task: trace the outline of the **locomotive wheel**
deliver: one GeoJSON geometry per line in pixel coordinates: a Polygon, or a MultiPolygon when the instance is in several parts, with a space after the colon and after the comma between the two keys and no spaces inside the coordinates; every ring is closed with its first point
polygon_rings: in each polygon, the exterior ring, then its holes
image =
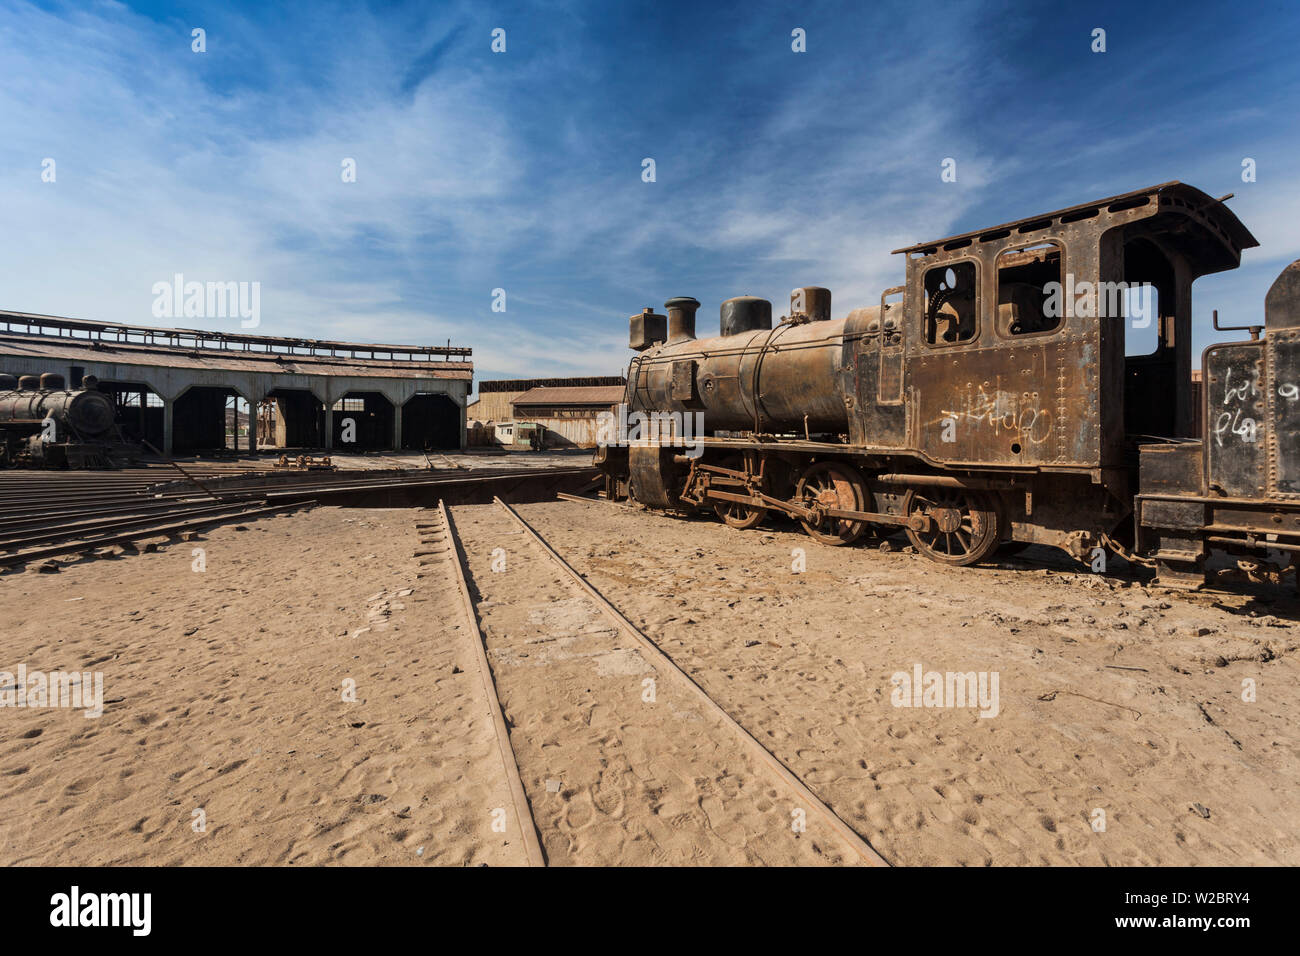
{"type": "Polygon", "coordinates": [[[965,566],[977,563],[990,555],[999,545],[1000,530],[997,510],[985,495],[959,489],[935,489],[921,491],[910,489],[903,500],[904,515],[923,514],[930,518],[930,529],[919,532],[907,528],[907,536],[918,552],[937,562],[955,566],[965,566]]]}
{"type": "MultiPolygon", "coordinates": [[[[737,502],[717,501],[714,505],[715,512],[728,526],[742,530],[748,530],[758,525],[767,515],[767,509],[755,507],[737,502]]],[[[747,470],[745,460],[739,456],[732,455],[719,462],[719,466],[730,470],[741,471],[747,470]]]]}
{"type": "MultiPolygon", "coordinates": [[[[866,496],[865,483],[860,474],[850,466],[830,461],[815,463],[805,470],[796,487],[795,500],[807,506],[817,503],[829,508],[862,511],[866,496]]],[[[866,523],[839,519],[827,519],[817,526],[801,519],[800,523],[807,534],[819,542],[833,546],[841,546],[851,543],[861,536],[867,527],[866,523]]]]}

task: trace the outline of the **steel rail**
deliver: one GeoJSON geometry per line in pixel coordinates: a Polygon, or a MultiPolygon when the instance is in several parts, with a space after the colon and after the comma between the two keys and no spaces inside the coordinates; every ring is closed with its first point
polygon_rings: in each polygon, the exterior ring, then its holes
{"type": "Polygon", "coordinates": [[[42,559],[77,553],[97,548],[122,544],[149,537],[166,537],[186,531],[219,525],[234,520],[257,517],[314,505],[313,501],[246,509],[226,514],[205,516],[159,526],[153,526],[87,542],[81,541],[9,554],[0,555],[0,567],[23,564],[42,559]]]}
{"type": "Polygon", "coordinates": [[[530,866],[546,866],[546,858],[541,845],[539,834],[524,787],[505,721],[503,710],[486,653],[486,644],[479,625],[477,615],[465,575],[467,563],[454,523],[444,501],[440,499],[437,512],[441,517],[447,534],[454,577],[473,645],[475,658],[489,706],[496,737],[527,859],[530,866]]]}
{"type": "Polygon", "coordinates": [[[76,522],[38,529],[28,529],[27,533],[6,537],[0,537],[0,555],[39,544],[71,540],[86,540],[90,548],[94,546],[93,535],[163,524],[174,518],[180,517],[210,515],[248,508],[246,503],[205,503],[201,506],[174,506],[160,513],[135,516],[111,516],[98,520],[76,522]]]}
{"type": "Polygon", "coordinates": [[[48,511],[18,511],[11,515],[0,514],[0,534],[8,534],[61,527],[73,522],[104,517],[138,515],[160,513],[187,505],[197,506],[217,502],[207,499],[157,501],[148,497],[125,501],[109,500],[102,504],[86,504],[77,508],[48,511]]]}
{"type": "Polygon", "coordinates": [[[390,488],[422,489],[451,484],[462,485],[475,485],[491,482],[515,479],[527,480],[535,478],[546,479],[570,477],[594,471],[589,467],[569,469],[533,469],[501,475],[478,477],[459,476],[446,478],[417,480],[393,483],[362,483],[338,486],[310,486],[262,493],[269,501],[286,500],[301,494],[316,496],[351,493],[390,488]]]}
{"type": "Polygon", "coordinates": [[[650,657],[651,662],[676,675],[703,706],[738,735],[754,757],[771,770],[804,801],[867,863],[874,866],[890,865],[850,826],[829,807],[772,753],[729,714],[688,674],[677,665],[662,649],[635,626],[605,597],[578,572],[516,511],[498,497],[495,501],[552,560],[554,564],[589,596],[608,619],[635,640],[650,657]]]}

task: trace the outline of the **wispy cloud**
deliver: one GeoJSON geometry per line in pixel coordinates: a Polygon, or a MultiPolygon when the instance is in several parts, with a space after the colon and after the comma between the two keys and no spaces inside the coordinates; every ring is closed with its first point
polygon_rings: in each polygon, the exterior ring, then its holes
{"type": "MultiPolygon", "coordinates": [[[[238,3],[154,16],[116,4],[0,9],[0,201],[7,227],[0,236],[0,302],[4,307],[122,321],[149,321],[152,283],[172,276],[262,282],[263,332],[473,345],[479,375],[610,374],[625,364],[625,316],[675,294],[696,294],[710,311],[731,294],[765,295],[780,312],[793,285],[829,285],[841,314],[902,280],[897,246],[1172,177],[1231,192],[1241,153],[1260,160],[1260,182],[1238,188],[1234,206],[1266,245],[1258,261],[1290,259],[1297,247],[1288,227],[1300,210],[1292,129],[1277,121],[1277,100],[1296,86],[1275,62],[1253,74],[1241,62],[1246,39],[1233,29],[1172,35],[1153,47],[1149,24],[1125,7],[1079,15],[1004,3],[941,6],[828,4],[790,10],[759,4],[707,8],[688,3],[495,6],[464,2],[438,6],[332,4],[296,10],[238,3]],[[1099,58],[1087,49],[1095,17],[1108,25],[1111,51],[1099,58]],[[206,28],[208,52],[190,52],[190,29],[206,28]],[[490,52],[492,28],[507,30],[508,52],[490,52]],[[806,29],[808,53],[790,51],[792,28],[806,29]],[[491,312],[492,289],[507,290],[508,312],[491,312]],[[57,161],[57,183],[40,182],[43,158],[57,161]],[[957,182],[941,182],[939,162],[956,159],[957,182]],[[657,182],[641,182],[642,158],[656,159],[657,182]],[[342,181],[343,160],[356,161],[356,182],[342,181]]],[[[1241,293],[1261,300],[1267,269],[1250,269],[1241,293]]]]}

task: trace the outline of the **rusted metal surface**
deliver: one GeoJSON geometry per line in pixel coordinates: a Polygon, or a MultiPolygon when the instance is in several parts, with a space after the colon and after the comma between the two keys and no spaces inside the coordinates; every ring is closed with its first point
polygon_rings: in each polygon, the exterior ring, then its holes
{"type": "Polygon", "coordinates": [[[1271,496],[1300,500],[1300,330],[1274,328],[1268,332],[1268,346],[1265,354],[1268,430],[1264,437],[1267,468],[1267,492],[1271,496]]]}
{"type": "Polygon", "coordinates": [[[744,296],[722,303],[718,337],[695,336],[695,299],[670,299],[666,330],[657,333],[651,309],[633,318],[628,403],[631,411],[670,421],[682,444],[695,446],[689,457],[655,448],[603,448],[597,457],[610,497],[626,493],[655,508],[710,508],[736,527],[750,527],[768,514],[784,513],[823,540],[830,521],[908,528],[922,553],[947,563],[966,563],[1004,539],[1056,545],[1083,559],[1097,546],[1113,546],[1177,579],[1195,577],[1204,559],[1214,508],[1192,499],[1202,496],[1245,503],[1269,498],[1285,513],[1281,528],[1242,524],[1242,540],[1300,542],[1288,516],[1300,513],[1300,261],[1285,269],[1266,297],[1264,325],[1214,327],[1250,331],[1252,341],[1212,346],[1205,354],[1203,387],[1191,383],[1191,285],[1197,277],[1235,267],[1257,241],[1222,202],[1182,183],[1167,183],[897,250],[906,255],[906,280],[873,303],[832,320],[828,289],[796,288],[788,315],[768,329],[766,302],[744,296]],[[805,495],[801,476],[835,462],[860,486],[842,502],[835,487],[857,485],[849,476],[805,495]],[[1158,347],[1149,355],[1125,355],[1128,321],[1154,327],[1158,347]]]}
{"type": "Polygon", "coordinates": [[[282,454],[272,466],[278,470],[311,471],[333,471],[337,470],[330,456],[324,456],[319,459],[309,455],[299,455],[291,459],[288,455],[282,454]]]}
{"type": "Polygon", "coordinates": [[[15,391],[0,393],[0,427],[8,425],[39,425],[48,418],[57,424],[70,428],[87,437],[95,437],[110,431],[114,422],[115,412],[112,402],[105,396],[95,391],[85,390],[68,391],[61,388],[57,390],[15,391]]]}
{"type": "MultiPolygon", "coordinates": [[[[629,371],[629,392],[633,409],[702,414],[706,428],[758,432],[795,428],[820,433],[847,433],[848,414],[838,386],[844,349],[844,320],[811,322],[805,314],[788,317],[772,329],[757,328],[705,339],[674,337],[670,309],[669,341],[634,358],[629,371]]],[[[734,322],[734,307],[722,323],[734,322]]],[[[763,311],[758,306],[746,306],[751,313],[763,311]]]]}
{"type": "Polygon", "coordinates": [[[768,330],[772,329],[772,318],[771,303],[767,300],[750,296],[741,296],[724,301],[720,308],[720,336],[725,337],[753,331],[768,330]]]}
{"type": "Polygon", "coordinates": [[[1207,489],[1214,494],[1229,497],[1254,497],[1264,494],[1267,477],[1265,393],[1262,343],[1239,343],[1210,347],[1204,352],[1205,460],[1207,489]]]}
{"type": "Polygon", "coordinates": [[[0,468],[21,465],[51,468],[119,468],[138,460],[141,450],[138,445],[124,441],[115,423],[116,413],[112,400],[95,389],[93,380],[87,378],[88,388],[65,389],[63,377],[55,373],[45,373],[39,376],[24,376],[18,380],[19,388],[0,392],[0,468]]]}

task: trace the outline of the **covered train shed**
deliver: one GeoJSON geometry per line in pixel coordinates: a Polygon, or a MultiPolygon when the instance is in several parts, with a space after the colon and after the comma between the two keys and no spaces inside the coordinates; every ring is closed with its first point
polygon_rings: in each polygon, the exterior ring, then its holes
{"type": "Polygon", "coordinates": [[[351,451],[460,449],[465,446],[466,402],[472,383],[471,349],[462,347],[384,345],[127,325],[0,311],[0,372],[18,376],[57,373],[74,390],[92,375],[100,391],[112,397],[124,435],[145,441],[169,455],[228,449],[252,453],[263,447],[351,451]]]}

